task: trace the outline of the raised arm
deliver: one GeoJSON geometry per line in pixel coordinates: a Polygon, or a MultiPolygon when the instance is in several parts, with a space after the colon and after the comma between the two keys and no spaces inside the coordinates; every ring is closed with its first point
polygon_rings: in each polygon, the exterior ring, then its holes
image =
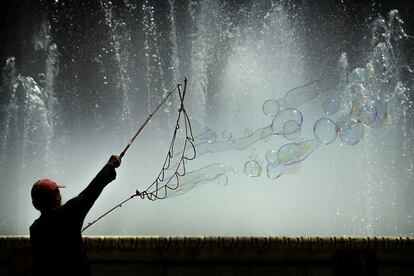
{"type": "Polygon", "coordinates": [[[101,170],[84,190],[76,197],[68,201],[62,208],[66,209],[65,211],[69,212],[71,217],[79,223],[79,227],[83,227],[82,226],[84,219],[91,208],[105,187],[116,178],[116,173],[115,168],[119,167],[121,163],[121,158],[115,155],[112,155],[105,166],[101,170]]]}

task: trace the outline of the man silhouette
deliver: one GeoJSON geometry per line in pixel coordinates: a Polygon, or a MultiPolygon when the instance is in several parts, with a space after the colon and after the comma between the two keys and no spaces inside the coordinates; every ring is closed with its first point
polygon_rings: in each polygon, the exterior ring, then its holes
{"type": "Polygon", "coordinates": [[[116,178],[116,173],[115,168],[119,167],[121,163],[121,158],[117,156],[112,155],[107,163],[86,188],[80,194],[61,206],[61,197],[59,189],[65,187],[49,179],[43,179],[36,182],[33,186],[31,192],[32,201],[35,208],[41,212],[40,217],[34,221],[30,228],[30,239],[32,244],[34,267],[34,275],[90,275],[86,253],[81,234],[82,225],[87,214],[101,193],[105,186],[116,178]]]}

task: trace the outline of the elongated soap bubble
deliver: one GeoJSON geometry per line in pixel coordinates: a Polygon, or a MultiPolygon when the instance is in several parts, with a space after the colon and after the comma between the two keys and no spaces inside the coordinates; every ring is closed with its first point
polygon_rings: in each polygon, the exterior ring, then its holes
{"type": "MultiPolygon", "coordinates": [[[[253,132],[249,135],[244,137],[240,137],[236,139],[232,139],[231,141],[218,141],[214,143],[203,143],[197,144],[197,158],[207,153],[217,153],[232,150],[244,150],[251,146],[257,142],[265,139],[272,135],[272,126],[260,128],[253,132]]],[[[176,154],[181,154],[180,152],[176,154]]]]}
{"type": "Polygon", "coordinates": [[[305,159],[318,147],[318,143],[314,140],[300,140],[290,143],[286,144],[280,147],[277,154],[277,158],[279,162],[283,165],[288,165],[303,161],[305,159]]]}
{"type": "Polygon", "coordinates": [[[244,166],[244,173],[248,176],[253,177],[257,177],[261,175],[262,169],[261,165],[256,161],[254,160],[250,160],[246,162],[244,166]]]}
{"type": "Polygon", "coordinates": [[[272,117],[276,115],[279,111],[279,103],[275,100],[270,99],[265,101],[262,107],[263,113],[268,116],[272,116],[272,117]]]}
{"type": "Polygon", "coordinates": [[[327,118],[321,118],[315,122],[313,129],[314,135],[316,139],[317,142],[321,144],[327,145],[335,141],[337,137],[337,127],[335,123],[331,120],[327,118]]]}
{"type": "Polygon", "coordinates": [[[287,135],[295,133],[302,125],[303,123],[303,116],[301,112],[299,110],[291,108],[287,108],[278,113],[275,117],[272,123],[272,130],[273,134],[283,135],[287,135]]]}
{"type": "Polygon", "coordinates": [[[274,180],[285,174],[293,174],[298,172],[300,168],[300,164],[302,163],[296,163],[289,165],[284,165],[272,163],[268,163],[266,167],[266,173],[268,178],[272,180],[274,180]]]}
{"type": "Polygon", "coordinates": [[[364,134],[364,127],[362,123],[355,116],[351,115],[346,115],[339,117],[337,121],[337,125],[338,133],[340,138],[345,144],[350,145],[354,145],[356,144],[363,138],[364,134]]]}
{"type": "Polygon", "coordinates": [[[340,75],[335,71],[331,72],[327,72],[323,74],[320,79],[312,81],[300,86],[293,88],[286,92],[284,96],[278,99],[279,105],[284,108],[296,108],[306,102],[311,100],[320,94],[325,93],[333,88],[338,86],[338,83],[340,75]]]}
{"type": "Polygon", "coordinates": [[[224,183],[223,175],[227,177],[225,173],[230,171],[230,167],[220,164],[214,163],[200,169],[188,172],[184,175],[178,177],[179,184],[176,189],[172,189],[167,192],[167,197],[170,198],[181,195],[188,192],[193,189],[203,184],[215,181],[221,185],[224,183]]]}
{"type": "Polygon", "coordinates": [[[296,108],[298,107],[305,102],[310,100],[320,94],[323,88],[320,86],[321,80],[316,80],[318,81],[313,81],[308,83],[291,89],[287,91],[284,97],[283,97],[278,100],[280,105],[287,108],[296,108]]]}

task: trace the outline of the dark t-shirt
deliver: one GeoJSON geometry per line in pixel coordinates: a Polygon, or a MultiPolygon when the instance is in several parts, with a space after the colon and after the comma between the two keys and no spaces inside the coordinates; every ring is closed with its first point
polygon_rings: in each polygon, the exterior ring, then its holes
{"type": "Polygon", "coordinates": [[[111,165],[107,164],[103,168],[86,188],[76,197],[70,200],[61,207],[52,210],[48,212],[42,212],[41,216],[30,226],[30,237],[33,249],[34,269],[34,275],[90,275],[86,254],[81,234],[82,225],[88,212],[106,185],[115,179],[116,175],[115,169],[111,165]]]}

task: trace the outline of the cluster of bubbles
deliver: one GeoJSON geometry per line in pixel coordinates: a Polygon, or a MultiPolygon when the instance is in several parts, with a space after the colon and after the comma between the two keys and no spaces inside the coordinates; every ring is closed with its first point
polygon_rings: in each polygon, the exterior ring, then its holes
{"type": "MultiPolygon", "coordinates": [[[[391,39],[400,39],[406,36],[399,23],[397,11],[391,11],[388,23],[383,20],[376,20],[372,34],[373,49],[368,62],[364,68],[349,69],[346,52],[341,54],[337,68],[331,72],[325,73],[318,79],[289,90],[280,99],[268,99],[263,103],[262,108],[263,113],[272,119],[271,124],[254,130],[244,129],[244,137],[235,137],[227,130],[222,132],[220,138],[212,129],[207,129],[196,137],[197,155],[199,157],[207,153],[217,153],[232,150],[245,150],[257,142],[269,140],[271,136],[275,135],[289,141],[276,148],[271,148],[265,153],[267,177],[272,180],[277,179],[282,175],[297,173],[303,161],[307,158],[321,145],[325,146],[334,143],[339,138],[343,144],[352,146],[358,144],[364,137],[365,127],[377,129],[385,125],[388,118],[387,105],[393,91],[398,85],[396,74],[396,59],[393,54],[391,39]],[[302,126],[305,119],[298,107],[315,98],[321,98],[321,108],[325,115],[317,119],[313,125],[313,139],[301,139],[302,126]]],[[[255,157],[249,158],[243,166],[244,174],[250,177],[260,177],[263,171],[262,162],[255,157]]],[[[226,170],[209,176],[221,185],[227,184],[226,170]]],[[[203,182],[205,177],[196,181],[203,182]]]]}
{"type": "MultiPolygon", "coordinates": [[[[290,90],[281,99],[277,100],[270,99],[264,102],[262,109],[264,114],[274,118],[271,125],[272,135],[279,135],[289,140],[295,140],[293,142],[282,145],[279,149],[271,149],[267,151],[265,156],[267,163],[266,170],[268,178],[272,179],[276,179],[284,174],[296,172],[300,167],[298,164],[308,157],[319,145],[328,145],[334,142],[338,136],[345,145],[354,145],[361,141],[364,135],[364,126],[375,128],[383,126],[388,116],[386,106],[374,97],[362,95],[352,102],[350,111],[337,118],[336,122],[332,119],[325,117],[321,117],[314,123],[313,128],[314,140],[308,140],[299,139],[303,122],[303,116],[297,107],[323,93],[322,92],[340,88],[339,86],[343,85],[341,81],[341,72],[336,72],[321,79],[290,90]],[[339,85],[331,85],[339,79],[339,85]]],[[[330,94],[322,104],[322,108],[326,115],[333,115],[337,113],[340,107],[339,95],[335,95],[330,94]]],[[[259,176],[256,174],[252,175],[253,161],[246,161],[244,172],[247,176],[259,176]]],[[[343,65],[346,61],[346,55],[342,54],[339,64],[343,65]]],[[[355,83],[344,85],[345,90],[350,88],[355,83]]],[[[354,75],[362,71],[359,69],[355,69],[354,75]]],[[[255,171],[260,172],[262,168],[256,168],[255,171]]]]}
{"type": "MultiPolygon", "coordinates": [[[[399,85],[396,79],[396,61],[391,40],[396,41],[407,36],[401,26],[402,22],[397,11],[391,11],[387,22],[381,18],[374,22],[372,34],[373,49],[368,62],[364,68],[356,68],[350,72],[348,68],[347,54],[343,53],[340,57],[337,69],[332,72],[324,74],[318,79],[287,91],[284,96],[278,99],[269,99],[264,102],[262,108],[264,115],[274,118],[271,125],[271,134],[281,136],[294,142],[284,144],[277,149],[272,148],[266,152],[265,156],[267,163],[266,170],[268,178],[275,179],[284,174],[296,172],[300,168],[300,163],[304,160],[320,145],[328,145],[334,143],[338,136],[344,145],[356,145],[363,139],[366,126],[375,129],[384,126],[388,118],[387,105],[391,92],[399,85]],[[303,115],[297,108],[306,102],[323,95],[322,108],[327,117],[318,118],[313,126],[314,139],[310,140],[299,139],[303,122],[303,115]],[[336,120],[331,117],[339,113],[336,120]]],[[[257,177],[261,170],[260,163],[250,160],[245,163],[244,169],[245,175],[257,177]]]]}

